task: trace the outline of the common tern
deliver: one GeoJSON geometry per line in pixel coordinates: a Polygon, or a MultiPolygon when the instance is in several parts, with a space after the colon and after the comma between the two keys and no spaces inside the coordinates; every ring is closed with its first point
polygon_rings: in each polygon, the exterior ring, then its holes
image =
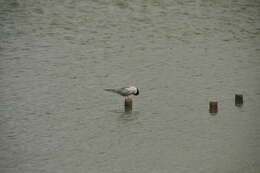
{"type": "Polygon", "coordinates": [[[105,91],[107,91],[115,93],[120,95],[126,98],[127,98],[132,95],[136,95],[135,96],[139,95],[139,89],[137,87],[131,86],[129,87],[125,87],[117,89],[105,89],[105,91]]]}

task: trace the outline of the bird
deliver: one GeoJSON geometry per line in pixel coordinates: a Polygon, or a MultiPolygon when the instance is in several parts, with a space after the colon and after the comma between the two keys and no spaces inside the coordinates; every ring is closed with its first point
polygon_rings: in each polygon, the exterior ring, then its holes
{"type": "Polygon", "coordinates": [[[131,87],[126,87],[115,89],[103,89],[106,91],[112,92],[118,94],[122,96],[126,99],[130,97],[131,95],[135,95],[135,96],[139,95],[139,90],[138,88],[134,86],[129,86],[131,87]]]}

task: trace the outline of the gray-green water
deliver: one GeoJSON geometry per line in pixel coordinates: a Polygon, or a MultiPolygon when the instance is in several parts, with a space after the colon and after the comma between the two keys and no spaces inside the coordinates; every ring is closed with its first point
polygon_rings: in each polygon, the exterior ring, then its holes
{"type": "Polygon", "coordinates": [[[128,0],[84,0],[0,0],[0,173],[72,173],[207,173],[258,173],[260,169],[260,96],[260,2],[256,0],[211,0],[128,0]],[[103,91],[104,88],[119,87],[133,85],[140,87],[140,95],[134,98],[134,109],[132,114],[124,114],[123,109],[123,99],[115,95],[103,91]],[[213,116],[208,113],[208,103],[213,100],[219,101],[219,113],[213,116]],[[241,109],[234,106],[234,94],[244,94],[245,104],[241,109]]]}

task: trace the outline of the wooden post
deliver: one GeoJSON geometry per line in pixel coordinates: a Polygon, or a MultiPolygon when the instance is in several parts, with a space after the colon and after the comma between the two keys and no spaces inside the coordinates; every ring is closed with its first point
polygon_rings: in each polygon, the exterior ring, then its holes
{"type": "Polygon", "coordinates": [[[240,107],[243,105],[243,95],[239,94],[236,94],[235,97],[235,106],[240,107]]]}
{"type": "Polygon", "coordinates": [[[217,114],[218,112],[218,102],[216,101],[211,101],[209,104],[209,113],[213,114],[217,114]]]}
{"type": "Polygon", "coordinates": [[[125,112],[131,112],[132,110],[132,102],[133,104],[132,98],[128,97],[126,97],[125,100],[124,108],[125,106],[125,112]]]}

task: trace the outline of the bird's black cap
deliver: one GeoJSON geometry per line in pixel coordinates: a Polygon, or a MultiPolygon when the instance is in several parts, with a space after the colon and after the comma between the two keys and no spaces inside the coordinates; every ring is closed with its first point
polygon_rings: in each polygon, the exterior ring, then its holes
{"type": "Polygon", "coordinates": [[[134,95],[136,96],[139,95],[139,89],[137,87],[137,91],[134,95]]]}

